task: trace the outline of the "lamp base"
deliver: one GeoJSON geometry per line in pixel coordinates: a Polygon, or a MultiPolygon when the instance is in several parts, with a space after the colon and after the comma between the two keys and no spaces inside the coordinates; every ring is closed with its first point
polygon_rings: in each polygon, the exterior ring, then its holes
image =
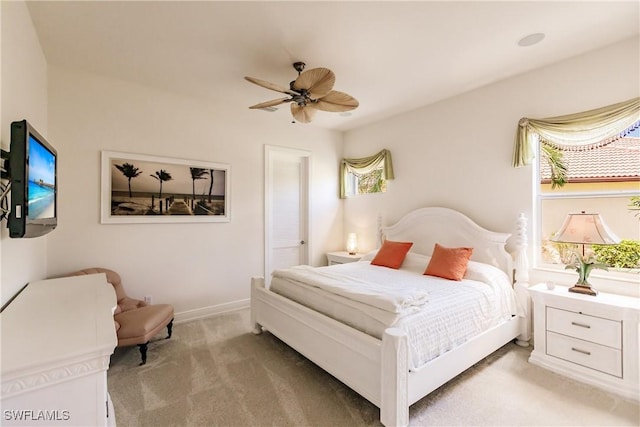
{"type": "Polygon", "coordinates": [[[587,295],[596,296],[599,292],[590,286],[579,285],[577,284],[567,290],[570,292],[578,293],[587,295]]]}

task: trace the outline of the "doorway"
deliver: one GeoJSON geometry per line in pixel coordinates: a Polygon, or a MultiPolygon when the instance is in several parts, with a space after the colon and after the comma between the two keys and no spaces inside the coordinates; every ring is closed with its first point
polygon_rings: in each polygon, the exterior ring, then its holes
{"type": "Polygon", "coordinates": [[[309,169],[311,153],[309,151],[265,145],[265,283],[269,286],[272,271],[296,265],[309,264],[309,169]]]}

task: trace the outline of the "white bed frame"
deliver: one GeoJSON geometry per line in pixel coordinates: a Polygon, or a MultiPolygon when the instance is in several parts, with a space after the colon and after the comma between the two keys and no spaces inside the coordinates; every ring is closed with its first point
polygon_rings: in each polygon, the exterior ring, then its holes
{"type": "Polygon", "coordinates": [[[381,340],[377,339],[266,289],[264,277],[252,277],[251,304],[251,319],[254,334],[260,334],[264,328],[380,408],[380,420],[386,426],[403,426],[409,424],[409,406],[510,341],[516,339],[519,345],[527,346],[530,338],[530,316],[526,254],[526,221],[523,215],[518,218],[517,227],[515,259],[505,250],[505,244],[510,235],[486,230],[461,213],[447,208],[422,208],[409,213],[393,226],[381,228],[381,233],[389,240],[414,242],[411,252],[430,255],[436,242],[447,247],[465,246],[474,248],[472,260],[495,265],[515,278],[514,290],[525,311],[525,317],[516,317],[489,330],[429,362],[418,370],[408,371],[407,336],[401,329],[387,328],[381,340]]]}

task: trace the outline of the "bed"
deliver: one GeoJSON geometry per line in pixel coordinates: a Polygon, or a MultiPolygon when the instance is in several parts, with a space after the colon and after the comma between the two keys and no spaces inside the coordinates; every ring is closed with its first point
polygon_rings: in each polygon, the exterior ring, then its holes
{"type": "MultiPolygon", "coordinates": [[[[526,346],[530,337],[530,305],[527,291],[526,234],[526,221],[522,215],[517,220],[514,255],[507,252],[505,246],[510,234],[486,230],[461,213],[447,208],[429,207],[410,212],[392,226],[380,228],[381,240],[413,243],[405,261],[397,272],[381,267],[370,267],[370,257],[356,263],[317,268],[299,267],[275,274],[268,289],[262,277],[252,277],[251,298],[251,320],[255,334],[267,330],[380,408],[380,421],[386,426],[409,425],[409,406],[510,341],[526,346]],[[436,243],[446,247],[473,247],[473,253],[469,262],[469,271],[497,271],[504,276],[517,308],[511,307],[508,316],[503,312],[469,336],[455,339],[434,355],[416,349],[420,343],[407,321],[420,315],[414,308],[423,296],[427,306],[435,306],[437,298],[435,288],[428,288],[424,296],[419,291],[424,284],[417,284],[409,299],[417,303],[406,306],[409,311],[400,313],[397,318],[373,317],[363,309],[354,314],[336,308],[340,303],[341,291],[323,289],[315,291],[318,279],[313,275],[324,275],[329,289],[343,277],[356,275],[360,279],[353,279],[355,287],[359,280],[365,288],[371,281],[402,280],[396,277],[406,276],[407,284],[419,279],[436,243]],[[369,271],[376,268],[387,274],[379,277],[369,271]],[[291,282],[300,282],[301,288],[293,286],[291,282]]],[[[466,276],[457,288],[479,286],[466,276]]],[[[348,302],[356,311],[363,302],[346,295],[348,302]]],[[[432,319],[422,319],[422,323],[434,323],[432,319]]]]}

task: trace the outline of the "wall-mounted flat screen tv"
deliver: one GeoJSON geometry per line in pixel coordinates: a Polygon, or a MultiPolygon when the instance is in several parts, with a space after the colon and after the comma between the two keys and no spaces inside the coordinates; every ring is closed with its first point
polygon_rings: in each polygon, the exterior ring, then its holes
{"type": "Polygon", "coordinates": [[[41,236],[53,230],[57,225],[57,151],[25,120],[11,123],[11,141],[9,157],[9,173],[11,181],[11,212],[7,221],[11,238],[34,237],[41,236]]]}

